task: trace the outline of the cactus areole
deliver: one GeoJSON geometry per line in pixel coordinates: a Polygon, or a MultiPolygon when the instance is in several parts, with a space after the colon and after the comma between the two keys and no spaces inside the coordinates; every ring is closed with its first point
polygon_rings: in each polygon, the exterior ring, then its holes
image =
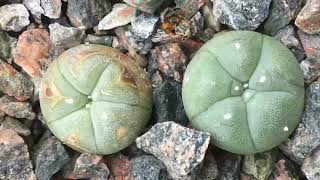
{"type": "Polygon", "coordinates": [[[245,31],[231,31],[219,35],[206,43],[196,54],[188,66],[184,77],[182,93],[184,106],[188,117],[195,129],[205,131],[211,134],[212,143],[221,148],[234,153],[243,154],[251,154],[268,150],[273,148],[288,138],[288,137],[295,129],[301,117],[304,105],[304,86],[303,75],[297,61],[292,53],[284,46],[272,38],[255,32],[245,31]]]}
{"type": "Polygon", "coordinates": [[[46,72],[42,81],[40,95],[40,105],[47,125],[54,135],[70,147],[81,152],[88,152],[96,154],[109,154],[114,153],[123,149],[133,142],[147,123],[152,109],[152,96],[151,85],[147,75],[141,67],[132,59],[113,48],[100,45],[81,45],[70,49],[61,54],[50,66],[46,72]]]}

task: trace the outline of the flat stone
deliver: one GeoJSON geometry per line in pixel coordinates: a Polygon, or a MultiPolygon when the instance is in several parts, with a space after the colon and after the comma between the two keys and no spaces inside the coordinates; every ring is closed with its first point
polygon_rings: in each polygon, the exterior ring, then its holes
{"type": "Polygon", "coordinates": [[[144,39],[145,39],[149,38],[156,30],[158,20],[159,22],[159,17],[151,15],[144,13],[143,13],[136,17],[135,17],[131,23],[132,28],[131,30],[134,35],[144,39]]]}
{"type": "Polygon", "coordinates": [[[196,131],[184,127],[176,123],[172,122],[165,122],[154,125],[148,132],[136,139],[137,146],[146,152],[154,155],[162,161],[166,167],[169,174],[172,178],[180,178],[186,176],[199,164],[203,161],[206,150],[208,147],[210,138],[209,134],[204,132],[196,131]]]}
{"type": "Polygon", "coordinates": [[[22,102],[18,101],[14,98],[9,96],[2,96],[0,99],[0,111],[4,113],[9,116],[16,118],[25,118],[31,120],[35,119],[35,113],[33,112],[31,104],[28,102],[22,102]]]}
{"type": "Polygon", "coordinates": [[[298,30],[298,35],[300,39],[302,45],[306,54],[307,58],[313,60],[320,62],[320,35],[315,34],[315,35],[308,34],[303,32],[304,31],[298,30]]]}
{"type": "Polygon", "coordinates": [[[176,7],[182,10],[184,13],[187,19],[191,19],[199,10],[205,3],[207,1],[203,0],[175,0],[176,7]]]}
{"type": "Polygon", "coordinates": [[[102,36],[92,35],[93,34],[88,34],[84,40],[85,43],[96,44],[98,44],[108,46],[112,46],[113,37],[111,36],[106,35],[102,36]]]}
{"type": "Polygon", "coordinates": [[[0,179],[19,179],[36,180],[35,173],[34,175],[32,164],[29,155],[28,148],[25,144],[23,139],[17,133],[10,129],[0,130],[0,164],[1,162],[0,171],[0,179]]]}
{"type": "Polygon", "coordinates": [[[60,17],[61,12],[61,8],[62,4],[61,0],[41,0],[41,7],[42,7],[44,11],[43,15],[47,16],[47,17],[55,19],[60,17]]]}
{"type": "Polygon", "coordinates": [[[308,0],[306,4],[298,15],[295,21],[296,26],[297,26],[302,30],[305,32],[312,34],[319,33],[320,31],[320,0],[308,0]]]}
{"type": "Polygon", "coordinates": [[[20,135],[25,136],[27,136],[31,134],[31,132],[27,126],[26,126],[18,120],[14,118],[7,116],[6,116],[3,122],[0,127],[0,129],[11,129],[13,130],[20,135]]]}
{"type": "Polygon", "coordinates": [[[282,28],[289,24],[292,20],[294,20],[300,11],[301,10],[302,0],[273,0],[272,2],[270,15],[269,16],[264,25],[264,32],[270,35],[274,35],[277,32],[282,28]]]}
{"type": "Polygon", "coordinates": [[[0,59],[1,59],[9,63],[11,63],[11,62],[13,58],[13,49],[16,47],[17,39],[8,35],[6,32],[0,30],[0,59]]]}
{"type": "Polygon", "coordinates": [[[29,17],[29,13],[26,7],[22,4],[8,4],[10,5],[5,5],[0,7],[0,29],[6,31],[11,31],[18,32],[30,24],[29,17]]]}
{"type": "Polygon", "coordinates": [[[88,178],[96,180],[104,180],[108,179],[109,174],[109,170],[107,166],[104,162],[103,156],[86,153],[82,153],[84,154],[77,154],[67,163],[65,165],[63,170],[64,178],[69,179],[83,179],[88,178]]]}
{"type": "Polygon", "coordinates": [[[310,61],[307,59],[305,60],[303,60],[300,64],[301,69],[303,73],[305,82],[308,84],[310,84],[318,79],[318,78],[320,74],[320,70],[314,62],[310,61]]]}
{"type": "Polygon", "coordinates": [[[221,23],[225,24],[232,28],[236,30],[253,30],[259,27],[260,24],[267,18],[269,11],[269,6],[271,2],[271,0],[258,1],[254,0],[217,0],[215,5],[213,11],[219,11],[213,13],[217,14],[221,14],[221,15],[220,19],[221,23]]]}
{"type": "Polygon", "coordinates": [[[35,173],[38,180],[47,180],[51,178],[53,174],[54,174],[60,170],[69,159],[69,157],[66,150],[62,144],[58,139],[54,137],[50,137],[43,141],[39,144],[38,143],[34,152],[35,166],[35,173]]]}
{"type": "Polygon", "coordinates": [[[33,92],[33,85],[29,78],[25,76],[21,73],[16,70],[10,65],[0,60],[0,91],[1,91],[10,96],[14,97],[18,100],[23,101],[28,99],[32,96],[33,92]]]}
{"type": "Polygon", "coordinates": [[[130,178],[130,161],[128,157],[123,155],[119,153],[111,155],[110,155],[106,157],[107,167],[108,165],[111,174],[111,178],[112,178],[115,180],[129,180],[130,178]]]}
{"type": "Polygon", "coordinates": [[[84,31],[73,27],[69,27],[63,26],[57,23],[55,23],[49,25],[50,34],[50,38],[52,42],[55,46],[65,48],[63,49],[68,49],[75,46],[80,45],[84,36],[84,31]]]}
{"type": "Polygon", "coordinates": [[[316,180],[320,179],[320,145],[318,148],[314,149],[313,153],[305,158],[302,166],[302,170],[306,176],[308,180],[316,180]]]}
{"type": "Polygon", "coordinates": [[[160,7],[165,0],[123,0],[123,1],[131,6],[136,8],[140,10],[141,11],[146,12],[152,14],[160,7]]]}
{"type": "Polygon", "coordinates": [[[40,24],[41,22],[41,15],[44,14],[44,10],[41,6],[40,4],[40,0],[23,0],[23,3],[32,15],[36,22],[40,24]]]}

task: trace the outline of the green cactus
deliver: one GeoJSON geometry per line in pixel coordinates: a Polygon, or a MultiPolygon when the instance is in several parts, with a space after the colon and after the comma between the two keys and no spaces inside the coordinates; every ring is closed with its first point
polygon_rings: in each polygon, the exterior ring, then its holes
{"type": "Polygon", "coordinates": [[[53,134],[67,145],[78,151],[99,154],[110,154],[118,151],[126,147],[133,142],[147,123],[151,114],[152,104],[152,98],[151,83],[143,69],[132,59],[116,50],[112,48],[99,45],[81,45],[70,49],[61,54],[50,66],[46,72],[42,81],[40,95],[40,105],[47,125],[53,134]]]}
{"type": "Polygon", "coordinates": [[[245,31],[234,31],[221,34],[206,43],[196,54],[188,66],[184,77],[182,93],[184,106],[188,117],[194,128],[211,133],[212,143],[221,148],[234,153],[243,154],[249,154],[266,151],[278,145],[288,137],[295,129],[301,117],[304,105],[304,84],[302,72],[297,61],[292,53],[284,46],[272,38],[255,32],[245,31]]]}

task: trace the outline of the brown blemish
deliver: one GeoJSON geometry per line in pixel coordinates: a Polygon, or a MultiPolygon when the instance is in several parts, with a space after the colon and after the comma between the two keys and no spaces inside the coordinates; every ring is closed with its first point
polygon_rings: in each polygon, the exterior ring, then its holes
{"type": "Polygon", "coordinates": [[[122,75],[121,79],[123,82],[132,84],[134,87],[138,87],[137,86],[135,79],[130,71],[129,71],[125,68],[124,67],[124,71],[122,75]]]}
{"type": "Polygon", "coordinates": [[[66,144],[67,144],[73,149],[80,152],[86,152],[86,150],[80,147],[78,143],[78,139],[77,141],[78,138],[76,134],[70,134],[67,139],[66,144]]]}
{"type": "Polygon", "coordinates": [[[127,134],[128,130],[126,128],[120,127],[121,128],[117,129],[116,133],[117,139],[121,139],[122,138],[127,134]]]}
{"type": "Polygon", "coordinates": [[[71,145],[76,145],[77,141],[76,139],[76,135],[75,134],[71,134],[71,136],[70,134],[67,140],[67,143],[71,145]]]}
{"type": "Polygon", "coordinates": [[[54,95],[53,94],[52,90],[48,87],[45,89],[45,92],[46,96],[50,97],[54,95]]]}

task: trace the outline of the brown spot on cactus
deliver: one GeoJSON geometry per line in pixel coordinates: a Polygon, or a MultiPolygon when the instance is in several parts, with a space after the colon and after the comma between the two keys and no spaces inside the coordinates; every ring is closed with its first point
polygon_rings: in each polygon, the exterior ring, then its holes
{"type": "Polygon", "coordinates": [[[117,132],[117,139],[120,139],[127,135],[128,129],[123,127],[121,127],[117,130],[116,134],[117,132]]]}
{"type": "Polygon", "coordinates": [[[49,97],[51,97],[53,94],[50,88],[47,87],[45,91],[45,94],[49,97]]]}
{"type": "Polygon", "coordinates": [[[124,69],[124,71],[121,79],[122,79],[123,82],[132,84],[135,88],[137,85],[133,76],[127,69],[124,69]]]}

